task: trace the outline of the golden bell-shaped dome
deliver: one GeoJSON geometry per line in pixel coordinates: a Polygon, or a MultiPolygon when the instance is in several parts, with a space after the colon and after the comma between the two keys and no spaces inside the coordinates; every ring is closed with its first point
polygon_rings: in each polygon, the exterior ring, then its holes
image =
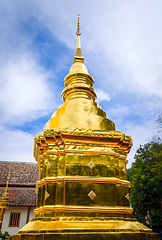
{"type": "Polygon", "coordinates": [[[69,74],[65,77],[64,82],[65,88],[62,92],[62,97],[64,102],[52,115],[50,120],[45,124],[45,129],[62,128],[78,128],[96,130],[109,130],[107,131],[115,130],[115,125],[112,121],[108,119],[107,115],[95,101],[97,97],[95,90],[93,88],[94,81],[92,76],[88,72],[87,68],[83,62],[84,58],[82,54],[80,42],[80,37],[81,33],[80,29],[79,18],[78,19],[78,26],[76,34],[77,34],[77,45],[76,52],[74,58],[74,63],[70,69],[69,74]]]}
{"type": "Polygon", "coordinates": [[[81,73],[88,73],[87,67],[82,63],[80,62],[75,62],[70,69],[70,73],[78,73],[76,72],[81,73]]]}

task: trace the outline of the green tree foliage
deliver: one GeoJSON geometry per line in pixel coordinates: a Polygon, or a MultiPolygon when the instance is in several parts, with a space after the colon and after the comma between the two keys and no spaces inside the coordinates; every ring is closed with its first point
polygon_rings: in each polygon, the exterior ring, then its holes
{"type": "Polygon", "coordinates": [[[131,181],[130,200],[134,209],[134,216],[141,222],[147,226],[145,218],[148,209],[149,210],[151,217],[153,229],[162,228],[162,208],[161,204],[162,194],[162,142],[158,139],[139,147],[135,155],[135,161],[131,169],[129,169],[129,173],[131,177],[131,181]]]}

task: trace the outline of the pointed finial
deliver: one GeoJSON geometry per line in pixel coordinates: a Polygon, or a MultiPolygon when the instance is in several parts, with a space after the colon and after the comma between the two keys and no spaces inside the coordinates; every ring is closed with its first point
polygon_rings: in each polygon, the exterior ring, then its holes
{"type": "Polygon", "coordinates": [[[76,34],[77,36],[77,45],[76,52],[74,58],[74,63],[77,62],[82,62],[82,64],[84,60],[84,56],[83,58],[81,49],[80,38],[81,33],[80,29],[80,25],[79,18],[80,20],[80,16],[78,13],[78,21],[76,34]]]}
{"type": "Polygon", "coordinates": [[[79,23],[80,15],[78,13],[78,22],[76,34],[77,36],[80,35],[81,35],[80,26],[80,21],[79,23]]]}
{"type": "Polygon", "coordinates": [[[11,165],[10,163],[9,172],[8,173],[6,186],[5,193],[7,193],[9,180],[10,180],[10,175],[11,165]]]}

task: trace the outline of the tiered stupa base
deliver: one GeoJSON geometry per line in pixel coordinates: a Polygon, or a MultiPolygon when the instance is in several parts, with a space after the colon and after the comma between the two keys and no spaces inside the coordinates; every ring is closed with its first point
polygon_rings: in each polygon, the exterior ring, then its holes
{"type": "Polygon", "coordinates": [[[73,129],[73,132],[69,129],[52,129],[45,131],[35,138],[35,157],[38,162],[38,166],[40,174],[40,179],[37,183],[36,189],[38,193],[37,204],[37,208],[34,210],[35,214],[35,218],[22,228],[17,235],[13,235],[13,240],[95,240],[154,240],[159,239],[159,235],[154,233],[150,229],[131,218],[132,209],[129,202],[129,191],[130,183],[127,179],[126,164],[127,163],[126,156],[131,146],[131,140],[129,136],[117,131],[84,131],[80,129],[73,129]]]}
{"type": "Polygon", "coordinates": [[[150,229],[136,221],[136,219],[109,218],[85,218],[77,217],[79,218],[71,217],[55,217],[53,218],[42,218],[34,219],[22,228],[19,232],[19,234],[13,236],[13,240],[74,240],[120,240],[159,240],[159,234],[153,233],[150,229]]]}

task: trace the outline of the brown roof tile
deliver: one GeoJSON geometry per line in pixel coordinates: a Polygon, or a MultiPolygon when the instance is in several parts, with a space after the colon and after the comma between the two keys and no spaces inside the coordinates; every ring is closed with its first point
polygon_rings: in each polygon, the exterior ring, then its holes
{"type": "MultiPolygon", "coordinates": [[[[34,188],[32,189],[27,188],[21,189],[10,188],[8,189],[9,201],[9,205],[12,206],[36,206],[36,201],[37,195],[34,188]]],[[[0,195],[1,197],[3,193],[5,189],[6,188],[0,188],[0,195]]]]}
{"type": "Polygon", "coordinates": [[[38,176],[39,174],[37,170],[37,164],[16,162],[5,162],[1,161],[0,164],[0,184],[6,184],[6,181],[9,169],[10,163],[11,165],[11,173],[10,178],[9,185],[12,184],[31,185],[35,185],[36,181],[38,180],[38,176]]]}
{"type": "Polygon", "coordinates": [[[5,162],[1,161],[0,164],[0,198],[5,190],[6,180],[7,182],[7,177],[10,165],[11,163],[11,173],[9,183],[8,193],[9,195],[9,202],[10,206],[34,206],[36,205],[36,201],[37,195],[35,191],[36,181],[38,180],[38,176],[39,174],[37,170],[37,164],[17,162],[9,162],[5,161],[5,162]]]}

